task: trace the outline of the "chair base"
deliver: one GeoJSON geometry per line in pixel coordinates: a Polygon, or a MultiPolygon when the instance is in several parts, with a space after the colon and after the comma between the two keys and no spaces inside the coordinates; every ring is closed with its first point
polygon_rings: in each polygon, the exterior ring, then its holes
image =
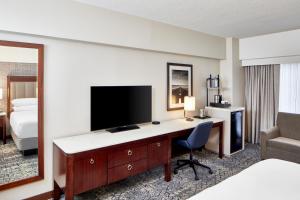
{"type": "Polygon", "coordinates": [[[189,159],[191,160],[185,159],[187,160],[177,160],[177,166],[174,170],[174,174],[177,174],[179,169],[180,169],[185,166],[188,165],[193,169],[195,176],[195,180],[199,180],[199,179],[195,166],[199,166],[205,168],[209,170],[209,174],[213,174],[213,172],[211,168],[203,164],[199,163],[199,161],[194,159],[189,159]]]}

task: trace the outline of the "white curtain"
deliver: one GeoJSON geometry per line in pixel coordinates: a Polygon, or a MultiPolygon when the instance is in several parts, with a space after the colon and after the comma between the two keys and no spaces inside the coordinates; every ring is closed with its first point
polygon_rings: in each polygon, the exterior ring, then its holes
{"type": "Polygon", "coordinates": [[[259,143],[260,139],[260,131],[268,129],[274,126],[276,117],[278,110],[278,102],[279,96],[278,92],[279,84],[279,65],[262,65],[260,66],[248,66],[244,67],[245,73],[245,96],[246,118],[246,137],[248,142],[253,143],[259,143]]]}
{"type": "Polygon", "coordinates": [[[281,64],[280,69],[280,83],[279,102],[279,111],[281,112],[296,113],[300,113],[300,63],[296,63],[298,64],[281,64]]]}

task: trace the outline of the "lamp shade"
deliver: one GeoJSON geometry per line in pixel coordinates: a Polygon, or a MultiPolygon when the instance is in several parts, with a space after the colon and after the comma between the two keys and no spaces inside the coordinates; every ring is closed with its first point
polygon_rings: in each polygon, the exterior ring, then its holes
{"type": "Polygon", "coordinates": [[[194,111],[195,109],[195,97],[193,96],[185,96],[184,99],[184,110],[187,111],[194,111]]]}

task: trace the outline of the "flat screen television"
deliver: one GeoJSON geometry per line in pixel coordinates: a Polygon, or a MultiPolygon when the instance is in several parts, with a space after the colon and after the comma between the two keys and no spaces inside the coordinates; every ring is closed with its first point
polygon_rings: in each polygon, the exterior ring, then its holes
{"type": "Polygon", "coordinates": [[[135,124],[150,122],[152,121],[152,86],[91,86],[91,131],[103,129],[107,129],[111,132],[116,132],[124,130],[138,128],[135,124]]]}

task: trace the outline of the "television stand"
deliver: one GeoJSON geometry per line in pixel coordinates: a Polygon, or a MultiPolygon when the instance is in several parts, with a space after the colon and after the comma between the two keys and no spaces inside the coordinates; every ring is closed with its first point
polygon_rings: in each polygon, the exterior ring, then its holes
{"type": "Polygon", "coordinates": [[[140,127],[136,125],[127,125],[129,126],[124,126],[112,128],[110,129],[106,129],[106,131],[113,133],[125,131],[136,129],[139,129],[140,127]]]}
{"type": "MultiPolygon", "coordinates": [[[[206,120],[202,120],[195,118],[193,122],[186,122],[185,119],[178,119],[166,121],[162,121],[159,126],[150,124],[144,126],[139,129],[133,130],[118,134],[86,134],[69,137],[54,139],[53,150],[53,170],[54,184],[53,199],[58,200],[63,191],[65,193],[65,200],[73,200],[75,195],[97,188],[120,181],[128,177],[142,173],[160,166],[164,168],[164,177],[165,181],[170,181],[172,177],[172,141],[183,137],[187,137],[198,124],[205,123],[206,120]]],[[[210,118],[214,123],[213,127],[219,127],[219,149],[219,158],[223,157],[223,125],[223,119],[210,118]]],[[[148,173],[146,175],[151,177],[154,174],[148,173]]]]}

